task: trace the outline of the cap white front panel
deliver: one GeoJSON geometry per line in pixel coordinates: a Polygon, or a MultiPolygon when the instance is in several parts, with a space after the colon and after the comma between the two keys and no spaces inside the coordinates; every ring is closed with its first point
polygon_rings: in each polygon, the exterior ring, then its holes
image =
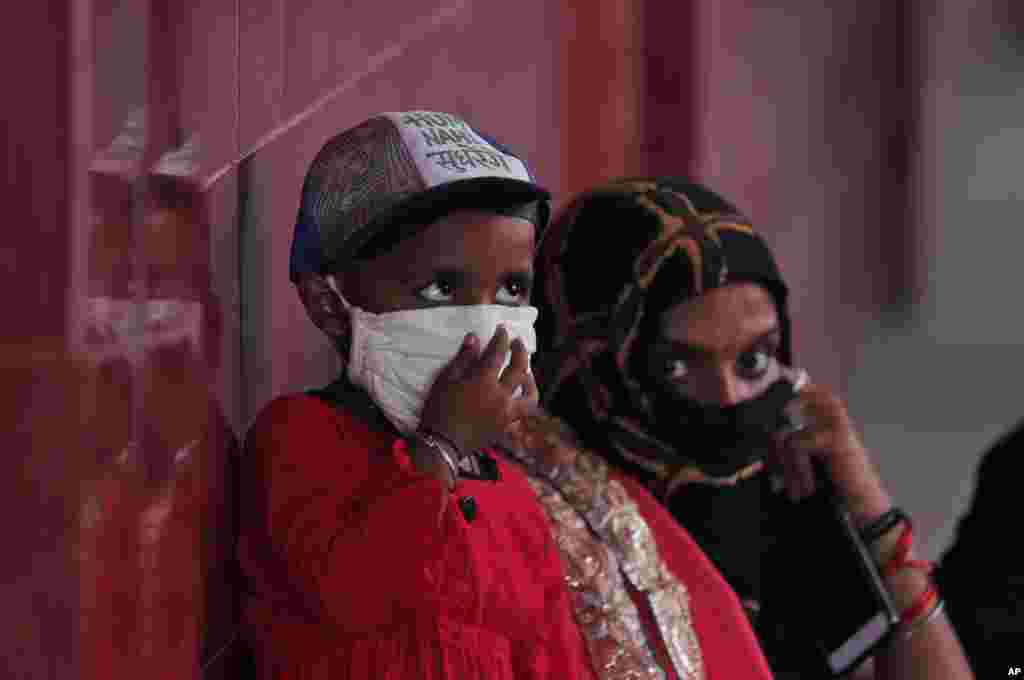
{"type": "Polygon", "coordinates": [[[502,152],[484,139],[463,120],[450,114],[426,111],[407,112],[383,114],[396,125],[406,146],[412,154],[418,169],[427,186],[431,187],[447,182],[484,177],[495,177],[526,181],[531,181],[524,164],[517,158],[502,152]]]}

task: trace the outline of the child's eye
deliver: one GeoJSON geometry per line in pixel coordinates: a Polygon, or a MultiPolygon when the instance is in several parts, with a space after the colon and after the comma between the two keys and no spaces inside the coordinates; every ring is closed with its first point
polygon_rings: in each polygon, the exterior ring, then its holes
{"type": "Polygon", "coordinates": [[[428,302],[443,303],[451,302],[454,298],[454,286],[449,282],[441,280],[435,280],[417,291],[417,295],[428,302]]]}
{"type": "Polygon", "coordinates": [[[522,303],[529,298],[530,292],[529,287],[521,281],[510,281],[503,286],[497,293],[495,299],[498,304],[509,305],[517,305],[522,303]]]}

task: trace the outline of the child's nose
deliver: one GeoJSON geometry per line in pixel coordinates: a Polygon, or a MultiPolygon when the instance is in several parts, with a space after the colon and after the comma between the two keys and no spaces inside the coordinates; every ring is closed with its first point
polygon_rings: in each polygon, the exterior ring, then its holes
{"type": "Polygon", "coordinates": [[[459,301],[459,304],[466,305],[488,305],[495,304],[495,292],[484,289],[480,290],[467,290],[463,299],[459,301]]]}

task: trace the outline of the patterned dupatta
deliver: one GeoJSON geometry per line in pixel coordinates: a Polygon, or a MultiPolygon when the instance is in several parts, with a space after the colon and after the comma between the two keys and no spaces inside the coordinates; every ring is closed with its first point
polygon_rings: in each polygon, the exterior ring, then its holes
{"type": "Polygon", "coordinates": [[[701,653],[691,615],[689,594],[659,556],[653,534],[628,493],[618,481],[609,477],[609,465],[593,452],[578,447],[564,424],[552,417],[538,415],[522,420],[501,448],[526,468],[530,482],[548,517],[562,559],[566,582],[572,593],[573,607],[597,675],[604,680],[660,680],[666,677],[645,634],[639,612],[625,586],[625,580],[647,601],[679,680],[701,680],[705,677],[701,653]]]}

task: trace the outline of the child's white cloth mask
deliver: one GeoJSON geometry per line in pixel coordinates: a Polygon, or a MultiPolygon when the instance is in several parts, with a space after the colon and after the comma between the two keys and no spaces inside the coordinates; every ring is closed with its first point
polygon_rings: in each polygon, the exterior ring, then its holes
{"type": "MultiPolygon", "coordinates": [[[[536,350],[535,322],[539,311],[531,306],[516,307],[500,305],[441,306],[375,314],[349,304],[341,293],[333,276],[326,276],[327,281],[349,312],[351,338],[347,369],[348,380],[364,389],[401,433],[413,432],[418,427],[421,410],[436,376],[458,354],[467,333],[475,333],[484,348],[495,333],[499,324],[504,325],[511,339],[520,338],[531,356],[536,350]]],[[[512,361],[510,351],[504,361],[502,371],[512,361]]]]}

